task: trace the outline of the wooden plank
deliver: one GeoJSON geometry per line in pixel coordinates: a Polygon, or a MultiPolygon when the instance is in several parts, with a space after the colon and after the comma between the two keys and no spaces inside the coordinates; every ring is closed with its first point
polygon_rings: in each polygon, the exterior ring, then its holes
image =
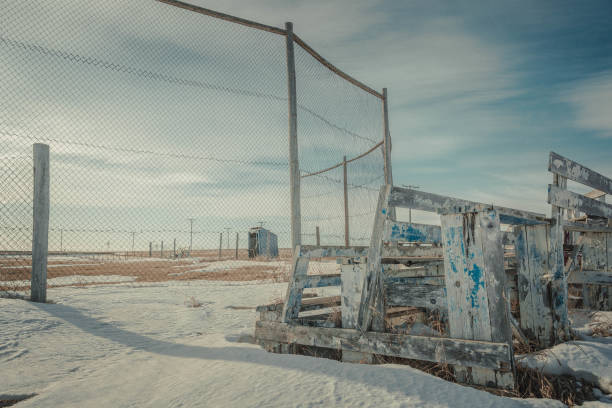
{"type": "Polygon", "coordinates": [[[444,276],[418,276],[414,277],[396,276],[390,276],[386,274],[385,277],[385,285],[395,284],[406,285],[424,285],[437,286],[444,287],[445,283],[444,280],[444,276]]]}
{"type": "MultiPolygon", "coordinates": [[[[393,185],[392,160],[392,147],[391,136],[389,128],[388,107],[388,97],[387,88],[383,88],[382,97],[383,108],[382,112],[383,116],[383,153],[385,185],[393,185]]],[[[388,219],[395,221],[396,219],[396,214],[395,207],[390,206],[388,210],[388,219]]]]}
{"type": "Polygon", "coordinates": [[[438,246],[415,246],[393,245],[384,245],[382,249],[382,257],[384,260],[397,259],[402,259],[400,258],[419,260],[413,258],[427,258],[427,260],[431,260],[436,259],[441,260],[443,255],[442,247],[438,246]]]}
{"type": "Polygon", "coordinates": [[[545,215],[526,211],[497,206],[449,197],[421,191],[398,187],[394,187],[391,192],[389,202],[390,206],[409,208],[442,214],[487,211],[485,210],[493,209],[498,212],[502,223],[509,224],[528,224],[547,223],[549,222],[545,215]]]}
{"type": "Polygon", "coordinates": [[[563,227],[567,231],[580,232],[604,232],[608,233],[612,232],[612,227],[603,226],[601,225],[596,225],[564,221],[563,227]]]}
{"type": "Polygon", "coordinates": [[[285,35],[285,30],[277,27],[266,25],[260,23],[219,12],[176,0],[157,0],[159,2],[201,14],[210,16],[219,19],[269,32],[281,35],[285,35]]]}
{"type": "Polygon", "coordinates": [[[378,313],[377,319],[384,322],[384,312],[380,317],[381,311],[376,306],[377,299],[380,304],[383,299],[382,287],[383,285],[382,279],[383,275],[382,270],[381,258],[383,242],[384,224],[387,218],[389,209],[389,196],[392,186],[390,185],[385,185],[380,188],[379,196],[371,238],[370,246],[368,252],[367,267],[362,288],[362,295],[358,318],[358,329],[364,333],[370,329],[374,312],[378,313]]]}
{"type": "Polygon", "coordinates": [[[359,308],[362,294],[362,287],[364,280],[366,268],[366,264],[357,263],[341,266],[341,295],[342,303],[341,307],[342,319],[342,328],[357,328],[359,308]]]}
{"type": "Polygon", "coordinates": [[[598,190],[593,190],[583,195],[586,197],[594,199],[598,199],[601,201],[605,201],[605,197],[606,193],[603,192],[598,190]]]}
{"type": "Polygon", "coordinates": [[[548,185],[548,203],[563,208],[581,211],[589,215],[610,218],[612,218],[612,206],[603,202],[589,198],[584,196],[558,187],[553,185],[548,185]]]}
{"type": "MultiPolygon", "coordinates": [[[[445,265],[445,275],[450,333],[451,338],[490,341],[494,338],[503,340],[507,344],[511,344],[511,330],[508,317],[507,304],[503,296],[498,295],[504,292],[505,273],[503,267],[503,252],[499,227],[499,216],[493,211],[492,212],[441,215],[445,265]]],[[[470,371],[465,367],[456,367],[456,374],[461,381],[485,385],[496,384],[502,387],[513,387],[514,383],[513,376],[475,368],[470,371]]]]}
{"type": "Polygon", "coordinates": [[[288,107],[289,113],[288,117],[289,133],[289,159],[290,181],[291,225],[291,248],[294,249],[301,244],[301,218],[300,195],[300,170],[298,150],[297,127],[297,107],[294,41],[293,24],[289,22],[285,23],[286,39],[286,50],[287,70],[288,92],[288,107]]]}
{"type": "Polygon", "coordinates": [[[446,289],[444,286],[430,285],[420,285],[410,284],[394,283],[385,285],[385,304],[389,307],[410,306],[424,308],[430,310],[447,310],[447,305],[446,289]]]}
{"type": "Polygon", "coordinates": [[[299,284],[303,284],[303,288],[315,288],[335,286],[341,286],[341,274],[328,274],[326,275],[308,275],[303,278],[298,280],[299,284]]]}
{"type": "Polygon", "coordinates": [[[301,249],[302,256],[311,258],[340,257],[359,257],[367,255],[368,247],[362,246],[349,247],[333,246],[323,246],[319,247],[315,246],[303,245],[301,249]]]}
{"type": "Polygon", "coordinates": [[[570,159],[564,157],[554,152],[550,152],[549,161],[549,171],[569,179],[609,194],[612,194],[612,179],[604,176],[570,159]]]}
{"type": "MultiPolygon", "coordinates": [[[[331,296],[329,297],[318,297],[303,299],[301,303],[300,312],[304,312],[340,306],[341,302],[340,296],[331,296]]],[[[274,303],[265,305],[260,305],[256,307],[256,312],[269,311],[274,311],[278,310],[282,311],[284,304],[283,302],[274,303]]]]}
{"type": "Polygon", "coordinates": [[[293,319],[297,318],[300,310],[303,291],[303,286],[304,278],[307,274],[309,258],[300,256],[300,246],[297,245],[293,261],[291,274],[288,285],[283,309],[282,318],[282,322],[288,322],[293,319]]]}
{"type": "Polygon", "coordinates": [[[607,245],[606,234],[602,233],[597,233],[589,232],[587,233],[583,233],[582,244],[583,245],[582,252],[582,269],[587,270],[605,270],[607,266],[607,245]]]}
{"type": "Polygon", "coordinates": [[[431,243],[441,245],[441,231],[440,226],[424,224],[410,223],[387,220],[385,224],[383,240],[385,241],[400,242],[408,242],[431,243]]]}
{"type": "Polygon", "coordinates": [[[362,333],[358,330],[352,329],[306,327],[276,322],[256,321],[255,338],[260,340],[329,348],[339,350],[357,351],[427,361],[466,365],[501,370],[508,370],[511,362],[511,350],[507,343],[500,343],[443,338],[372,332],[362,333]]]}
{"type": "MultiPolygon", "coordinates": [[[[606,245],[607,249],[606,264],[606,268],[608,271],[612,271],[612,233],[607,233],[606,236],[606,245]]],[[[609,222],[612,224],[612,221],[609,222]]]]}
{"type": "Polygon", "coordinates": [[[568,278],[568,284],[581,284],[604,285],[612,285],[612,271],[582,270],[575,270],[568,278]]]}
{"type": "Polygon", "coordinates": [[[546,348],[554,344],[553,327],[550,293],[550,278],[552,274],[550,262],[549,226],[543,225],[517,227],[517,234],[516,253],[518,274],[518,289],[520,312],[520,326],[524,333],[541,348],[546,348]]]}
{"type": "Polygon", "coordinates": [[[34,175],[33,190],[33,224],[32,247],[31,293],[31,301],[46,303],[47,275],[48,239],[49,222],[50,200],[49,192],[50,186],[50,170],[49,149],[48,145],[37,143],[33,145],[33,171],[34,175]]]}
{"type": "MultiPolygon", "coordinates": [[[[552,221],[550,232],[550,259],[552,275],[551,286],[551,297],[553,317],[553,334],[555,343],[559,343],[568,340],[570,336],[568,313],[568,290],[565,272],[564,253],[563,249],[565,236],[563,227],[564,219],[563,209],[556,205],[552,205],[551,213],[552,221]]],[[[561,190],[566,188],[568,180],[554,173],[553,178],[554,189],[561,190]]]]}

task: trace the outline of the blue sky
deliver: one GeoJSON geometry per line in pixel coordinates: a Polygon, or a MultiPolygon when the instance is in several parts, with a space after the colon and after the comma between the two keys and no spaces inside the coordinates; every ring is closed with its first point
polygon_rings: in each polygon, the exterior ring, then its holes
{"type": "Polygon", "coordinates": [[[610,1],[571,2],[567,1],[426,1],[337,1],[281,2],[199,1],[201,5],[276,25],[285,20],[293,20],[295,31],[324,56],[372,87],[389,89],[395,184],[416,184],[429,191],[546,212],[546,186],[551,178],[546,170],[548,151],[554,150],[605,174],[612,174],[612,12],[610,1]]]}
{"type": "MultiPolygon", "coordinates": [[[[187,217],[195,217],[199,246],[217,246],[219,230],[244,231],[261,220],[278,233],[281,246],[288,240],[288,195],[285,49],[283,37],[231,24],[155,2],[110,0],[83,8],[80,0],[35,1],[7,0],[0,7],[0,158],[30,154],[32,141],[52,144],[52,245],[59,246],[59,229],[65,230],[64,242],[80,245],[88,240],[97,249],[117,240],[120,249],[132,244],[130,231],[139,230],[136,247],[148,248],[148,241],[186,240],[187,217]]],[[[194,4],[279,27],[291,20],[299,36],[338,67],[377,90],[388,87],[395,185],[418,184],[423,190],[549,214],[546,196],[548,151],[552,150],[612,176],[612,2],[518,1],[511,2],[350,0],[323,1],[239,0],[191,0],[194,4]]],[[[379,101],[338,79],[297,49],[298,102],[302,103],[298,117],[303,172],[323,168],[367,150],[382,133],[379,101]]],[[[319,223],[330,244],[342,239],[342,193],[338,183],[307,184],[305,180],[302,204],[310,239],[319,223]]],[[[351,192],[351,236],[367,244],[369,212],[375,207],[376,191],[351,192]]],[[[380,157],[371,154],[350,176],[355,184],[367,181],[372,188],[378,182],[368,174],[380,173],[380,157]]],[[[24,226],[28,223],[26,188],[4,190],[7,214],[19,207],[24,226]]],[[[29,161],[21,159],[19,174],[30,171],[29,161]]],[[[416,214],[417,221],[436,222],[436,217],[416,214]]],[[[11,161],[2,161],[3,170],[12,167],[11,161]]],[[[329,176],[342,179],[340,168],[329,176]]]]}

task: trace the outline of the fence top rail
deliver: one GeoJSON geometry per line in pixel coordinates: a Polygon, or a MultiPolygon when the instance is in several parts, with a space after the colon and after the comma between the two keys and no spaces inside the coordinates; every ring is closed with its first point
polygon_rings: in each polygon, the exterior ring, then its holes
{"type": "Polygon", "coordinates": [[[263,24],[250,20],[237,17],[205,8],[197,6],[177,0],[156,0],[169,5],[188,10],[201,14],[206,15],[227,21],[273,33],[281,35],[286,35],[286,30],[281,28],[263,24]]]}
{"type": "MultiPolygon", "coordinates": [[[[321,174],[327,172],[344,165],[345,161],[340,162],[327,168],[314,172],[306,174],[300,177],[304,178],[321,174]]],[[[383,145],[384,141],[381,141],[375,145],[365,152],[353,158],[346,160],[346,164],[347,164],[360,159],[364,157],[382,145],[383,145]]]]}
{"type": "Polygon", "coordinates": [[[607,194],[612,194],[612,179],[611,179],[580,164],[572,160],[562,156],[554,152],[550,152],[548,170],[551,172],[567,178],[574,181],[588,186],[607,194]]]}
{"type": "MultiPolygon", "coordinates": [[[[157,0],[159,2],[205,15],[257,29],[285,36],[287,35],[287,31],[281,28],[264,24],[223,13],[177,0],[157,0]]],[[[385,97],[380,93],[349,75],[335,66],[322,56],[297,35],[293,32],[293,41],[299,45],[299,46],[332,72],[354,85],[363,90],[382,100],[385,97]]]]}

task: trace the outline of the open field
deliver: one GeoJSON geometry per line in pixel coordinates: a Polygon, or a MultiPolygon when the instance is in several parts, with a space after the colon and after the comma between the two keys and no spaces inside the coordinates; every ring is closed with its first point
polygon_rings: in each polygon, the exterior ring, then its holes
{"type": "MultiPolygon", "coordinates": [[[[225,250],[220,259],[217,251],[193,251],[193,257],[173,258],[148,257],[141,253],[126,255],[113,253],[50,255],[48,263],[48,287],[81,286],[122,283],[123,282],[138,283],[195,280],[232,281],[271,281],[275,282],[286,281],[290,266],[290,252],[281,250],[279,258],[269,259],[262,257],[250,259],[245,251],[241,251],[237,260],[225,250]]],[[[30,283],[31,257],[27,255],[0,255],[0,292],[23,292],[28,290],[30,283]]],[[[334,261],[328,260],[322,263],[313,263],[310,273],[334,272],[336,268],[334,261]]]]}

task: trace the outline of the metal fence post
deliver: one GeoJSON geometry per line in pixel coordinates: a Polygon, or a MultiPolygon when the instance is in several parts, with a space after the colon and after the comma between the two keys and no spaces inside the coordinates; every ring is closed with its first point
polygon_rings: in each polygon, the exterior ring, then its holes
{"type": "Polygon", "coordinates": [[[287,75],[288,80],[289,142],[290,185],[291,205],[291,249],[294,250],[296,246],[301,244],[301,222],[300,199],[300,172],[298,152],[297,127],[297,113],[296,84],[295,63],[293,33],[293,25],[290,21],[285,23],[286,35],[287,75]]]}
{"type": "Polygon", "coordinates": [[[49,146],[44,144],[33,144],[33,151],[34,180],[33,197],[33,226],[32,249],[31,292],[31,300],[35,302],[46,302],[47,272],[48,242],[49,214],[50,208],[49,185],[50,181],[49,172],[50,168],[49,161],[49,146]]]}
{"type": "Polygon", "coordinates": [[[320,245],[320,231],[319,226],[316,226],[316,246],[319,247],[320,245]]]}
{"type": "Polygon", "coordinates": [[[152,243],[150,240],[149,247],[149,257],[152,257],[152,243]]]}
{"type": "Polygon", "coordinates": [[[163,239],[161,242],[160,253],[160,257],[163,258],[164,256],[164,250],[163,239]]]}
{"type": "Polygon", "coordinates": [[[220,234],[219,249],[218,257],[219,259],[220,260],[222,256],[222,251],[223,237],[223,233],[221,232],[220,234]]]}

